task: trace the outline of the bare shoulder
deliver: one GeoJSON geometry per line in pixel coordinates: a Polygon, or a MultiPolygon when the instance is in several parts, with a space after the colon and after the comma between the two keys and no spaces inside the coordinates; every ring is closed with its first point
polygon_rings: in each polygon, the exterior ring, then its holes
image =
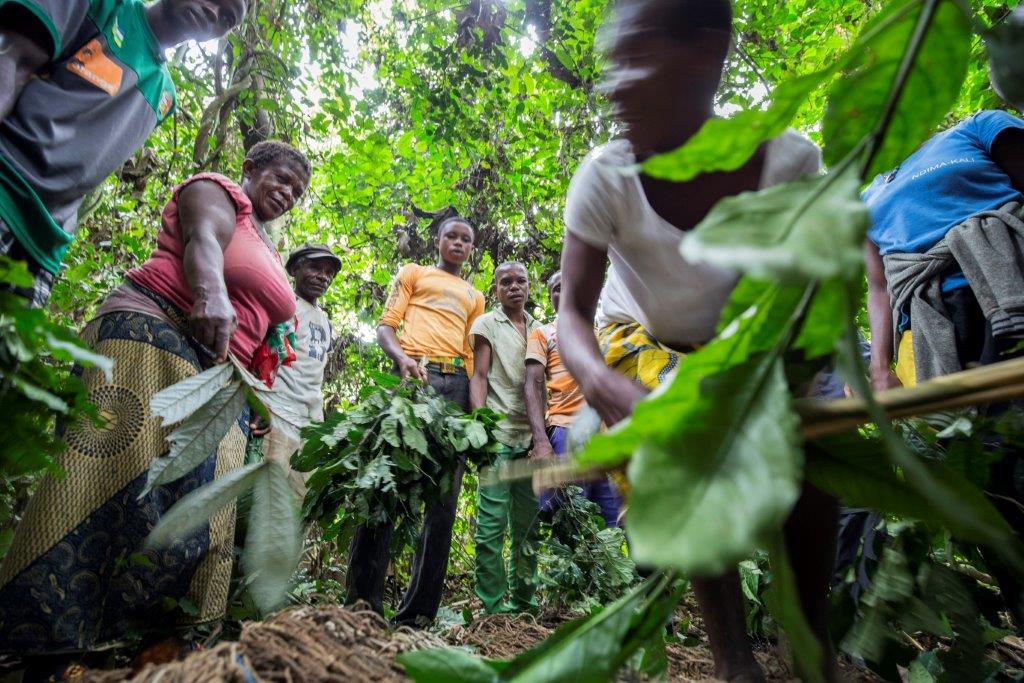
{"type": "Polygon", "coordinates": [[[186,184],[180,191],[178,195],[179,210],[194,210],[200,208],[226,209],[234,212],[234,202],[226,189],[215,181],[207,179],[197,179],[186,184]]]}

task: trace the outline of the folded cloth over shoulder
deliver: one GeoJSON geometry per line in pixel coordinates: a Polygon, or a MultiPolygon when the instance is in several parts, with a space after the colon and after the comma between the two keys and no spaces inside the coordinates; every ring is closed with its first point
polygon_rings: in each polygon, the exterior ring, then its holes
{"type": "Polygon", "coordinates": [[[941,241],[925,253],[892,253],[882,257],[893,310],[893,350],[898,350],[899,322],[904,311],[910,314],[918,382],[961,370],[956,346],[954,325],[947,313],[942,296],[942,278],[957,269],[962,270],[996,338],[1024,338],[1024,220],[1024,209],[1019,202],[1010,202],[998,208],[977,213],[951,229],[941,241]]]}

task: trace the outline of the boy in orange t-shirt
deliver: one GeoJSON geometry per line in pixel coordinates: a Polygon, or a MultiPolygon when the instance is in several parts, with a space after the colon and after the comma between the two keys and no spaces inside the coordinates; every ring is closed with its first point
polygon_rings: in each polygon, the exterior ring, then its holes
{"type": "MultiPolygon", "coordinates": [[[[394,363],[394,372],[404,379],[411,377],[419,379],[433,387],[440,395],[469,411],[469,376],[472,360],[468,337],[471,325],[484,311],[484,296],[458,274],[474,246],[474,229],[466,219],[454,217],[440,223],[436,240],[438,259],[436,266],[404,265],[399,272],[377,329],[377,342],[394,363]]],[[[463,471],[461,466],[455,473],[451,491],[446,500],[425,510],[422,532],[414,560],[410,585],[395,618],[396,623],[414,625],[433,621],[439,608],[447,567],[452,532],[463,471]]],[[[383,613],[383,594],[393,527],[388,525],[360,526],[353,537],[347,580],[346,604],[365,599],[377,613],[383,613]]]]}
{"type": "MultiPolygon", "coordinates": [[[[533,446],[530,457],[537,459],[563,459],[566,451],[568,429],[576,415],[586,404],[579,386],[562,363],[558,348],[555,321],[534,330],[529,339],[525,358],[526,368],[525,398],[527,414],[533,434],[533,446]],[[547,391],[545,424],[545,384],[547,391]]],[[[597,504],[608,527],[618,526],[621,502],[615,487],[606,477],[597,481],[578,483],[587,499],[597,504]]],[[[556,491],[550,490],[539,495],[539,505],[541,512],[550,514],[561,505],[560,497],[556,491]]],[[[561,293],[561,271],[548,278],[547,287],[550,301],[557,314],[561,293]]]]}

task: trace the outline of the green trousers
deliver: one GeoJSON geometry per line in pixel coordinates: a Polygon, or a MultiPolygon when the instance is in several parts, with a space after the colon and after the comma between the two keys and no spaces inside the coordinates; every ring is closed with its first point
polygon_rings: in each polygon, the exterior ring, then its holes
{"type": "MultiPolygon", "coordinates": [[[[537,579],[538,502],[530,481],[525,480],[478,487],[477,508],[475,590],[487,613],[530,610],[537,606],[534,596],[536,591],[537,579]],[[506,531],[510,534],[511,549],[507,572],[503,554],[506,531]]],[[[526,457],[527,449],[509,449],[496,454],[495,465],[526,457]]]]}

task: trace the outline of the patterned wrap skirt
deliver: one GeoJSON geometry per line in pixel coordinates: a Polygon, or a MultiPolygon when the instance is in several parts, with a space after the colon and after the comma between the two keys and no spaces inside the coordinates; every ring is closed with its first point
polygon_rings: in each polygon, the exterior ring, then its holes
{"type": "MultiPolygon", "coordinates": [[[[609,323],[597,329],[599,347],[606,364],[611,368],[648,388],[653,389],[669,379],[671,374],[679,365],[686,352],[672,349],[661,344],[640,323],[609,323]]],[[[630,488],[623,469],[612,470],[609,475],[624,499],[628,498],[630,488]]]]}
{"type": "Polygon", "coordinates": [[[651,389],[655,388],[667,380],[672,372],[676,369],[686,352],[672,349],[661,344],[640,323],[611,323],[598,328],[597,335],[600,349],[606,363],[609,367],[651,389]]]}
{"type": "Polygon", "coordinates": [[[33,496],[0,571],[0,651],[23,654],[88,651],[112,647],[152,628],[210,621],[224,616],[233,559],[234,503],[220,510],[206,526],[166,547],[143,551],[143,541],[160,517],[184,495],[243,463],[247,429],[244,413],[207,460],[190,473],[139,498],[152,460],[168,452],[167,429],[149,411],[150,398],[157,392],[201,371],[201,364],[187,337],[166,321],[143,313],[120,311],[101,316],[84,328],[83,339],[93,350],[115,360],[111,382],[95,368],[81,371],[91,399],[104,421],[100,426],[86,419],[63,434],[67,447],[58,461],[66,476],[45,478],[33,496]]]}

